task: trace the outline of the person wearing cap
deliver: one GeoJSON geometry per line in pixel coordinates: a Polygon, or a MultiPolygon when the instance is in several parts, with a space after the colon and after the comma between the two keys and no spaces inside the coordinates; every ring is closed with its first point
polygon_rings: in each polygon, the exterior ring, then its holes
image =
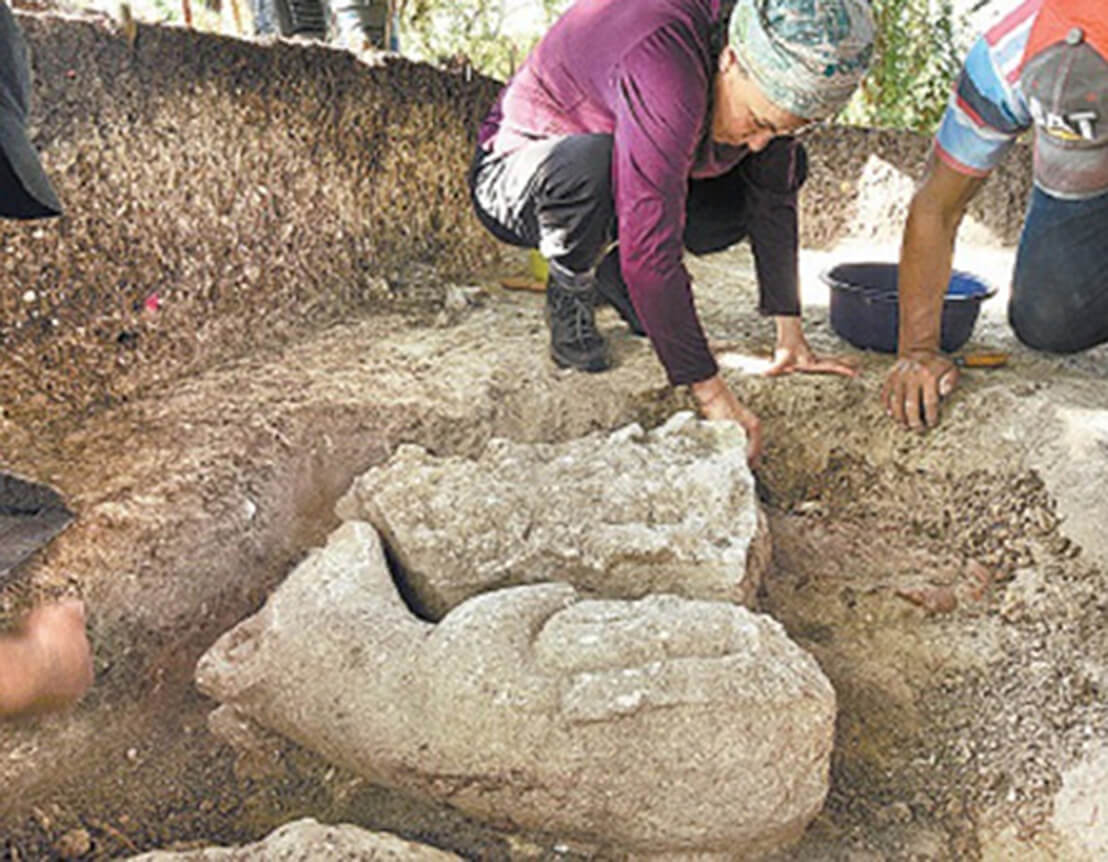
{"type": "Polygon", "coordinates": [[[850,364],[815,356],[805,339],[799,317],[797,193],[807,174],[804,147],[789,133],[838,111],[856,88],[872,54],[873,20],[866,0],[671,0],[665,3],[577,0],[544,36],[503,90],[481,127],[468,179],[478,219],[503,242],[538,249],[549,263],[545,306],[553,359],[559,365],[596,373],[610,367],[606,343],[594,324],[593,305],[600,300],[612,304],[636,333],[648,335],[672,385],[689,385],[704,416],[739,421],[748,432],[750,460],[755,464],[762,442],[758,418],[734,396],[720,374],[697,316],[683,254],[720,251],[748,236],[754,253],[761,311],[776,318],[777,342],[770,374],[794,371],[855,373],[850,364]]]}
{"type": "MultiPolygon", "coordinates": [[[[85,630],[85,607],[79,600],[70,599],[41,606],[32,611],[12,633],[0,635],[0,718],[61,709],[77,701],[90,687],[93,675],[90,649],[85,630]]],[[[21,219],[34,219],[61,214],[61,207],[26,132],[31,87],[27,48],[11,10],[0,0],[0,216],[21,219]]]]}
{"type": "Polygon", "coordinates": [[[887,413],[897,422],[918,431],[938,424],[941,399],[953,392],[959,373],[951,359],[940,352],[940,321],[945,289],[950,277],[956,232],[969,202],[1016,138],[1033,127],[1033,184],[1015,262],[1007,317],[1018,339],[1034,349],[1057,353],[1072,353],[1108,341],[1108,23],[1103,0],[1026,0],[990,29],[971,48],[936,135],[925,178],[912,199],[903,237],[899,273],[899,355],[885,382],[881,396],[887,413]]]}

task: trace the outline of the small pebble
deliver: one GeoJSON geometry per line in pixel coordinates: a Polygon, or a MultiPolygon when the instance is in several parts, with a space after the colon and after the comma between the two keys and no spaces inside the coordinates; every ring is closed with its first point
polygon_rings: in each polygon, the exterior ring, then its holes
{"type": "Polygon", "coordinates": [[[84,829],[73,829],[61,837],[54,846],[55,852],[63,859],[77,859],[89,853],[92,849],[92,842],[90,834],[84,829]]]}

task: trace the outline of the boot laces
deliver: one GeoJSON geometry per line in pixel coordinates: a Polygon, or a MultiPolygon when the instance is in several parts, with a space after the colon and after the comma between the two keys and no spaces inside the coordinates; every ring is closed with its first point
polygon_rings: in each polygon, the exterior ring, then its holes
{"type": "Polygon", "coordinates": [[[560,289],[556,311],[560,320],[568,325],[569,341],[588,347],[600,343],[602,340],[596,327],[593,310],[587,296],[575,294],[565,289],[560,289]]]}

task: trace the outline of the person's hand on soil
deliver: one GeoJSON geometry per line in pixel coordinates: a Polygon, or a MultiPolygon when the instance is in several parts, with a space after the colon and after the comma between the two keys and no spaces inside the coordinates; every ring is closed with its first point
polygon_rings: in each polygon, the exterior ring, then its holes
{"type": "Polygon", "coordinates": [[[954,363],[947,357],[936,351],[917,351],[900,357],[889,372],[883,387],[881,398],[887,413],[895,422],[914,430],[922,430],[939,424],[941,399],[951,394],[958,383],[959,373],[954,363]]]}
{"type": "Polygon", "coordinates": [[[717,374],[709,379],[692,384],[691,388],[703,418],[735,421],[743,427],[747,436],[747,457],[751,469],[756,468],[760,460],[762,445],[761,423],[757,416],[737,399],[720,375],[717,374]]]}
{"type": "Polygon", "coordinates": [[[800,317],[776,317],[778,336],[772,361],[762,374],[766,376],[779,376],[796,372],[802,373],[835,374],[852,377],[856,376],[858,371],[855,361],[846,357],[821,357],[813,352],[804,336],[800,317]]]}
{"type": "Polygon", "coordinates": [[[76,703],[90,687],[93,677],[91,653],[85,630],[85,610],[83,602],[73,599],[38,607],[28,615],[18,633],[5,639],[0,650],[0,661],[7,665],[0,669],[0,676],[9,681],[12,694],[5,706],[10,714],[34,714],[64,709],[76,703]]]}

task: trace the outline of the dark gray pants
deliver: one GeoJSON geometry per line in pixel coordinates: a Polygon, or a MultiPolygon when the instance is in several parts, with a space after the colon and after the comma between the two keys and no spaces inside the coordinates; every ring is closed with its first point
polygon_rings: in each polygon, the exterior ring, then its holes
{"type": "Polygon", "coordinates": [[[500,240],[516,246],[539,249],[543,256],[574,272],[588,271],[597,263],[602,252],[615,236],[614,204],[611,187],[611,135],[593,134],[561,137],[538,141],[507,155],[490,155],[478,149],[470,173],[470,187],[477,214],[485,226],[500,240]]]}
{"type": "MultiPolygon", "coordinates": [[[[599,262],[604,251],[618,236],[611,181],[612,135],[584,134],[540,140],[507,155],[492,155],[478,149],[471,166],[469,184],[477,216],[492,234],[511,245],[539,249],[543,256],[574,272],[586,272],[599,262]]],[[[684,237],[685,249],[697,255],[723,250],[749,236],[754,245],[761,292],[760,310],[768,314],[799,314],[795,268],[797,240],[795,195],[806,177],[806,160],[802,146],[790,139],[777,138],[764,150],[750,156],[721,177],[689,180],[684,237]]]]}

